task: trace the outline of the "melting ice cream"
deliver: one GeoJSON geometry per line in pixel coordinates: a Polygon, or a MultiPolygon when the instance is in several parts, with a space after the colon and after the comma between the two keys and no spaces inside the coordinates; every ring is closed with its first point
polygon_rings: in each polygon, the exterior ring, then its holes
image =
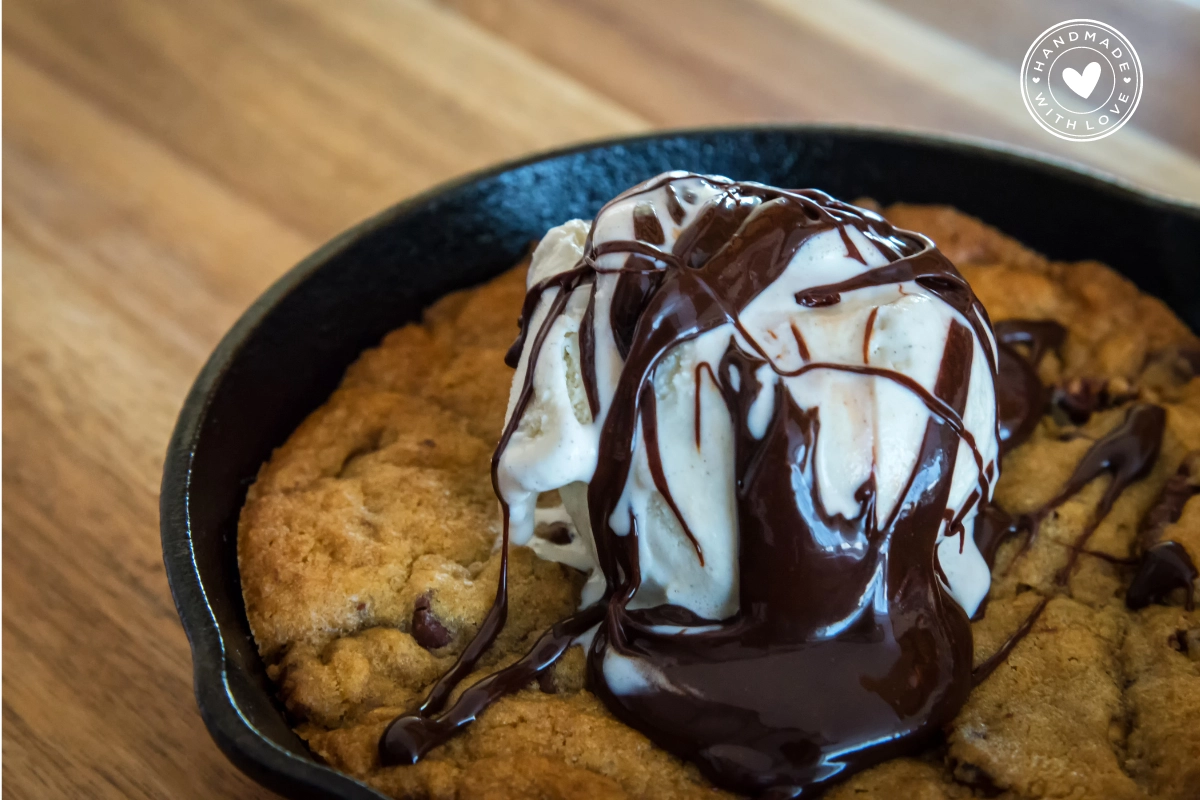
{"type": "Polygon", "coordinates": [[[505,514],[505,540],[590,572],[579,612],[547,633],[526,658],[470,689],[449,709],[445,699],[503,625],[504,581],[481,633],[416,714],[395,721],[380,744],[385,762],[411,761],[458,729],[502,692],[522,687],[576,640],[587,647],[590,686],[615,714],[728,789],[792,796],[913,748],[954,716],[970,689],[972,650],[968,620],[989,590],[990,572],[973,539],[974,517],[990,497],[997,473],[996,341],[986,315],[963,278],[924,236],[894,228],[876,214],[813,190],[788,190],[685,173],[666,173],[615,197],[590,224],[576,219],[549,231],[532,257],[520,336],[509,357],[516,370],[504,432],[493,461],[493,480],[505,514]],[[533,536],[540,518],[556,514],[574,526],[566,545],[533,536]],[[562,509],[537,509],[539,495],[557,490],[562,509]]]}

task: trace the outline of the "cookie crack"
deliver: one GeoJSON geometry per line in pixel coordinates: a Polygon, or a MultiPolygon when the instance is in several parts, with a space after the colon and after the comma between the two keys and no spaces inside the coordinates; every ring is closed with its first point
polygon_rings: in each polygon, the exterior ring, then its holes
{"type": "Polygon", "coordinates": [[[1120,734],[1118,741],[1113,742],[1113,748],[1119,769],[1136,785],[1144,790],[1147,789],[1131,770],[1128,762],[1129,756],[1129,741],[1132,731],[1135,716],[1130,697],[1130,690],[1135,681],[1131,674],[1125,653],[1126,642],[1129,637],[1132,623],[1131,615],[1126,611],[1123,616],[1124,624],[1121,629],[1115,648],[1115,665],[1120,693],[1120,717],[1117,721],[1120,734]]]}
{"type": "Polygon", "coordinates": [[[381,449],[384,432],[384,428],[379,428],[367,434],[365,441],[349,451],[342,461],[340,465],[334,473],[334,477],[340,479],[347,478],[346,473],[354,461],[371,454],[377,452],[381,449]]]}

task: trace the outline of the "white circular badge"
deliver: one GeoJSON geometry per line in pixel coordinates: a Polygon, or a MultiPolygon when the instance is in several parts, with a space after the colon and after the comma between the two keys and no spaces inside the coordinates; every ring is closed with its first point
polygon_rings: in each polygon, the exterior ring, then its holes
{"type": "Polygon", "coordinates": [[[1091,141],[1111,135],[1124,125],[1135,111],[1142,94],[1142,66],[1135,50],[1127,38],[1112,26],[1094,20],[1077,19],[1061,22],[1044,31],[1032,44],[1025,56],[1020,73],[1022,97],[1026,107],[1041,127],[1058,137],[1071,141],[1091,141]]]}

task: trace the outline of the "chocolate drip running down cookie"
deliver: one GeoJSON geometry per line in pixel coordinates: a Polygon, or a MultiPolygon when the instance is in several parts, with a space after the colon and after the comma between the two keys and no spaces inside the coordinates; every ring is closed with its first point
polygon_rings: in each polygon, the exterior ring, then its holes
{"type": "Polygon", "coordinates": [[[1166,527],[1178,521],[1188,500],[1200,492],[1200,477],[1197,473],[1197,467],[1200,462],[1200,453],[1191,453],[1182,462],[1176,474],[1169,479],[1159,499],[1143,520],[1139,532],[1139,543],[1142,553],[1138,568],[1126,594],[1126,605],[1132,609],[1140,609],[1152,603],[1162,603],[1174,590],[1183,589],[1185,596],[1185,605],[1189,611],[1194,607],[1193,586],[1198,572],[1186,549],[1178,542],[1164,538],[1166,527]]]}
{"type": "MultiPolygon", "coordinates": [[[[1069,550],[1068,563],[1054,576],[1057,585],[1065,585],[1079,556],[1087,552],[1086,544],[1122,492],[1133,482],[1145,476],[1158,458],[1166,422],[1166,412],[1159,406],[1141,403],[1130,406],[1122,423],[1091,446],[1059,493],[1039,510],[1016,519],[994,504],[987,505],[976,518],[975,541],[990,568],[999,547],[1006,539],[1024,532],[1027,536],[1021,551],[1027,550],[1047,515],[1103,473],[1113,475],[1097,507],[1069,550]]],[[[1174,590],[1183,590],[1187,609],[1193,608],[1193,585],[1199,573],[1185,548],[1178,542],[1163,538],[1166,527],[1180,519],[1185,503],[1200,490],[1200,482],[1195,473],[1200,454],[1192,453],[1185,459],[1139,527],[1140,560],[1126,594],[1126,605],[1133,610],[1164,601],[1174,590]]],[[[997,384],[1001,449],[1005,453],[1024,441],[1032,431],[1051,397],[1037,376],[1036,367],[1047,351],[1061,348],[1067,331],[1054,321],[1008,320],[995,323],[1000,378],[997,384]],[[1027,345],[1028,356],[1023,358],[1013,345],[1027,345]]],[[[1011,637],[988,659],[975,670],[975,683],[983,682],[1031,630],[1047,604],[1048,597],[1039,603],[1011,637]]],[[[1087,390],[1086,402],[1058,402],[1073,421],[1084,422],[1097,407],[1095,386],[1103,382],[1083,379],[1076,381],[1087,390]]]]}
{"type": "MultiPolygon", "coordinates": [[[[976,519],[976,543],[990,567],[993,563],[997,549],[1004,540],[1022,531],[1029,534],[1025,547],[1032,541],[1043,519],[1103,472],[1114,476],[1092,517],[1072,549],[1068,564],[1057,578],[1061,584],[1090,537],[1118,497],[1131,482],[1145,476],[1157,459],[1165,426],[1165,411],[1159,406],[1142,403],[1131,406],[1122,424],[1092,445],[1059,493],[1040,509],[1017,520],[993,504],[984,509],[976,519]]],[[[1001,449],[1004,454],[1027,439],[1046,409],[1051,397],[1035,369],[1047,351],[1060,349],[1067,332],[1058,322],[1043,320],[1004,320],[994,325],[997,340],[999,373],[997,394],[1001,449]],[[1023,357],[1014,346],[1026,345],[1029,354],[1023,357]]],[[[1156,507],[1149,512],[1141,527],[1140,544],[1148,554],[1139,577],[1131,588],[1131,609],[1144,598],[1160,596],[1150,588],[1171,583],[1167,591],[1196,577],[1190,561],[1177,543],[1159,541],[1165,527],[1179,518],[1185,501],[1200,489],[1191,478],[1193,459],[1188,458],[1168,484],[1156,507]]]]}
{"type": "MultiPolygon", "coordinates": [[[[510,511],[497,476],[498,467],[532,400],[535,371],[549,334],[579,289],[606,275],[618,275],[606,319],[624,362],[607,408],[601,406],[594,339],[580,331],[578,364],[591,418],[604,414],[597,464],[587,490],[590,524],[605,585],[604,597],[548,632],[525,658],[478,683],[446,710],[448,695],[495,638],[507,613],[504,562],[495,605],[474,641],[414,714],[394,720],[379,743],[384,764],[411,763],[475,718],[492,700],[531,683],[585,630],[598,626],[587,649],[589,685],[617,716],[674,753],[695,762],[718,786],[794,797],[872,764],[918,748],[954,716],[971,687],[972,642],[967,615],[948,592],[937,545],[943,535],[964,548],[968,516],[989,500],[997,473],[994,438],[985,451],[964,421],[972,375],[983,375],[991,393],[996,367],[987,316],[958,271],[924,237],[895,229],[879,216],[812,190],[795,191],[675,173],[630,191],[620,201],[666,188],[673,223],[694,215],[666,250],[662,222],[635,206],[630,240],[592,241],[604,210],[590,230],[580,263],[532,285],[523,309],[521,338],[510,353],[511,364],[527,349],[531,354],[493,461],[493,480],[505,514],[502,547],[509,545],[510,511]],[[678,605],[630,606],[643,584],[639,523],[622,498],[637,458],[645,458],[652,483],[704,566],[706,553],[677,503],[660,448],[655,374],[674,349],[730,326],[724,352],[694,369],[698,441],[701,382],[714,384],[731,421],[738,535],[737,612],[730,618],[706,618],[678,605]],[[796,366],[781,368],[772,345],[751,332],[743,317],[749,305],[782,276],[803,244],[825,232],[838,235],[856,274],[795,292],[794,306],[818,314],[862,290],[904,286],[954,310],[931,389],[898,369],[811,359],[811,347],[794,325],[796,366]],[[880,516],[878,477],[873,471],[853,493],[859,510],[851,516],[826,510],[813,467],[823,436],[821,409],[800,407],[783,381],[821,371],[882,379],[918,400],[928,418],[898,499],[880,516]],[[952,509],[949,500],[961,450],[975,488],[952,509]],[[697,181],[712,192],[702,204],[689,194],[697,181]],[[601,262],[610,254],[625,258],[616,269],[601,262]],[[627,691],[619,674],[643,683],[627,691]],[[555,291],[537,325],[541,299],[555,291]]],[[[861,347],[866,363],[877,321],[871,313],[861,347]]],[[[595,321],[597,291],[591,291],[583,318],[595,321]]]]}
{"type": "MultiPolygon", "coordinates": [[[[1016,520],[994,505],[983,511],[977,519],[976,538],[989,564],[993,563],[996,551],[1004,539],[1022,532],[1027,534],[1020,553],[1028,549],[1046,517],[1095,479],[1106,473],[1112,475],[1098,505],[1068,551],[1067,563],[1056,573],[1054,583],[1062,588],[1066,586],[1080,554],[1087,552],[1085,545],[1126,488],[1151,470],[1159,455],[1167,415],[1161,406],[1142,403],[1131,406],[1121,424],[1092,444],[1058,494],[1036,511],[1016,520]]],[[[1177,543],[1168,542],[1156,546],[1170,549],[1159,559],[1160,551],[1149,550],[1141,569],[1130,588],[1130,594],[1139,599],[1147,595],[1159,598],[1186,578],[1189,590],[1196,573],[1186,574],[1190,559],[1183,566],[1171,561],[1177,543]]],[[[1041,600],[1013,634],[983,663],[973,671],[974,683],[980,684],[1005,660],[1019,642],[1029,634],[1049,602],[1049,595],[1041,600]]],[[[1168,518],[1177,519],[1185,489],[1177,483],[1173,492],[1169,487],[1158,507],[1146,519],[1168,518]]],[[[1143,538],[1161,534],[1161,529],[1152,530],[1143,522],[1143,538]]]]}
{"type": "Polygon", "coordinates": [[[1161,406],[1147,403],[1138,403],[1130,406],[1122,422],[1110,432],[1092,444],[1058,493],[1038,509],[1014,520],[998,508],[981,515],[977,524],[981,550],[991,563],[999,546],[1005,538],[1020,533],[1027,534],[1020,553],[1027,551],[1047,516],[1101,475],[1107,473],[1112,477],[1095,510],[1069,549],[1067,562],[1055,576],[1055,584],[1065,586],[1080,554],[1086,552],[1086,544],[1126,488],[1149,473],[1158,457],[1166,424],[1166,412],[1161,406]]]}
{"type": "Polygon", "coordinates": [[[996,384],[1001,454],[1005,454],[1029,438],[1042,415],[1049,400],[1049,392],[1038,376],[1037,367],[1046,353],[1060,348],[1066,337],[1066,329],[1053,320],[1005,320],[995,324],[994,329],[997,343],[998,377],[996,384]],[[1017,351],[1018,346],[1028,347],[1027,358],[1017,351]]]}

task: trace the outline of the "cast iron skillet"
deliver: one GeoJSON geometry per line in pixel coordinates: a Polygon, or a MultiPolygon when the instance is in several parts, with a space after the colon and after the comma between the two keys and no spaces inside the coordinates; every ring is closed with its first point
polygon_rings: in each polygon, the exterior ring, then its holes
{"type": "Polygon", "coordinates": [[[419,318],[422,308],[448,292],[478,283],[512,265],[531,239],[570,217],[591,218],[604,201],[637,182],[669,169],[683,169],[790,187],[818,187],[846,200],[865,195],[879,200],[953,204],[1054,258],[1103,260],[1167,303],[1195,330],[1200,330],[1200,208],[1157,198],[1045,160],[968,142],[877,130],[803,126],[665,133],[567,149],[476,173],[401,203],[342,234],[297,265],[251,306],[217,347],[186,398],[167,453],[161,492],[161,532],[167,578],[192,649],[197,702],[207,727],[221,750],[250,777],[288,797],[382,798],[377,792],[317,762],[290,728],[269,684],[248,627],[241,595],[235,545],[237,515],[259,466],[305,416],[325,400],[355,356],[397,326],[419,318]]]}

